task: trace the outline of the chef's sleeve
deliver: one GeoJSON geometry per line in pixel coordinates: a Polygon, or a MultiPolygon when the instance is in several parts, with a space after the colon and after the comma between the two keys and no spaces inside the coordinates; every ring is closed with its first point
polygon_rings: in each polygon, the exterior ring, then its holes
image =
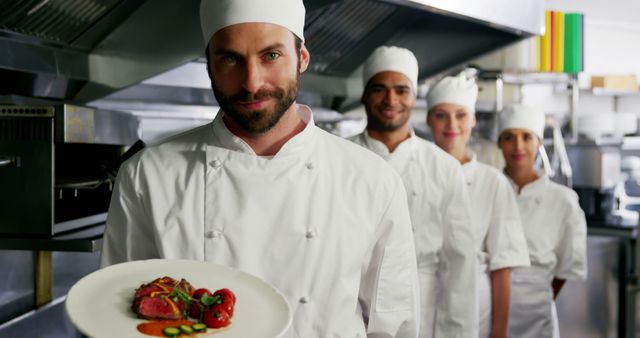
{"type": "Polygon", "coordinates": [[[136,156],[121,166],[116,180],[109,207],[105,232],[103,238],[100,266],[104,267],[115,264],[135,260],[146,259],[159,257],[155,245],[153,233],[150,227],[150,218],[146,216],[144,198],[141,192],[141,182],[136,162],[132,162],[138,157],[136,156]]]}
{"type": "Polygon", "coordinates": [[[382,215],[375,234],[376,238],[369,251],[368,257],[362,269],[362,274],[359,298],[365,322],[367,326],[367,337],[417,337],[419,324],[418,318],[419,310],[419,299],[417,267],[411,223],[405,191],[399,176],[393,175],[395,181],[394,190],[382,215]]]}
{"type": "Polygon", "coordinates": [[[486,196],[486,198],[493,198],[491,218],[485,244],[489,255],[489,267],[490,271],[520,266],[530,266],[529,253],[522,225],[514,192],[507,179],[501,176],[496,182],[494,196],[486,196]]]}
{"type": "Polygon", "coordinates": [[[447,181],[449,189],[444,196],[441,207],[443,227],[442,262],[439,267],[442,288],[441,297],[436,308],[436,337],[443,337],[452,338],[477,336],[477,302],[476,298],[477,258],[474,230],[471,223],[469,197],[466,187],[466,183],[460,166],[456,166],[449,174],[447,181]]]}
{"type": "Polygon", "coordinates": [[[558,260],[554,276],[559,279],[585,279],[587,274],[586,249],[587,234],[585,216],[583,210],[579,206],[577,194],[570,190],[567,197],[567,203],[565,205],[564,215],[562,224],[564,228],[563,234],[559,242],[556,252],[558,260]]]}

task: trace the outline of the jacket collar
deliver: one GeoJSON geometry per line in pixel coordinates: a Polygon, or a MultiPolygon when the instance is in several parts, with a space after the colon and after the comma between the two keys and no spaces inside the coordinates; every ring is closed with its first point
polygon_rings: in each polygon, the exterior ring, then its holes
{"type": "MultiPolygon", "coordinates": [[[[252,148],[241,138],[231,132],[224,123],[223,118],[224,112],[220,109],[212,123],[212,136],[211,143],[213,146],[250,155],[256,155],[252,148]]],[[[273,157],[281,157],[296,152],[300,149],[305,147],[312,140],[315,130],[315,125],[311,109],[307,105],[296,104],[298,115],[306,125],[304,129],[285,143],[278,153],[273,157]]]]}
{"type": "Polygon", "coordinates": [[[416,136],[413,128],[410,128],[410,137],[399,144],[393,152],[390,152],[386,145],[382,142],[369,136],[368,132],[366,129],[358,136],[361,140],[364,145],[370,150],[374,152],[386,160],[388,160],[392,157],[397,158],[403,158],[408,156],[412,156],[414,146],[416,142],[416,136]]]}
{"type": "Polygon", "coordinates": [[[542,171],[537,171],[539,177],[535,180],[525,185],[518,194],[518,186],[509,176],[505,174],[515,191],[517,196],[527,196],[535,194],[542,192],[544,188],[550,180],[548,176],[545,172],[541,170],[542,171]]]}

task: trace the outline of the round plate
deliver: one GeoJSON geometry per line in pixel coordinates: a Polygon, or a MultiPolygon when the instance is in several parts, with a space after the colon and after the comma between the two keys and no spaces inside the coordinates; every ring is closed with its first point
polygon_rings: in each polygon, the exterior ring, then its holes
{"type": "Polygon", "coordinates": [[[152,337],[138,332],[136,328],[138,324],[147,321],[136,317],[130,307],[135,289],[160,277],[168,276],[178,280],[184,278],[197,288],[206,288],[213,292],[218,289],[227,288],[234,292],[237,298],[231,326],[226,330],[209,334],[199,334],[195,337],[210,337],[222,338],[279,337],[288,329],[292,319],[291,310],[284,296],[275,288],[260,278],[238,270],[212,263],[186,260],[163,260],[157,259],[123,263],[107,267],[89,274],[77,282],[68,293],[65,306],[66,314],[74,325],[84,334],[92,338],[111,337],[152,337]]]}

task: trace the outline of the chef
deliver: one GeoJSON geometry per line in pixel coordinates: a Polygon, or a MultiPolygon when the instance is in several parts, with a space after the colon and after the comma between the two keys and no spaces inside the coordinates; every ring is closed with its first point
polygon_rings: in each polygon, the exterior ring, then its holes
{"type": "Polygon", "coordinates": [[[586,279],[586,223],[584,214],[579,205],[577,195],[573,190],[553,182],[544,173],[535,170],[534,164],[538,150],[542,145],[544,126],[544,113],[536,108],[521,105],[509,106],[501,113],[498,144],[506,161],[505,172],[517,194],[516,198],[529,251],[531,267],[514,268],[512,275],[512,299],[509,326],[509,337],[534,338],[560,337],[554,301],[567,279],[586,279]]]}
{"type": "Polygon", "coordinates": [[[507,337],[512,267],[529,265],[529,255],[521,224],[514,193],[506,177],[499,171],[476,160],[476,155],[470,150],[469,145],[472,129],[476,126],[475,110],[478,88],[473,78],[469,77],[463,72],[456,76],[447,76],[430,89],[427,96],[428,111],[427,122],[431,129],[434,142],[461,163],[470,197],[472,222],[475,228],[476,248],[479,262],[478,277],[479,323],[479,337],[489,338],[507,337]]]}
{"type": "Polygon", "coordinates": [[[295,103],[300,75],[309,65],[309,53],[305,47],[303,34],[305,11],[302,0],[203,0],[200,9],[202,31],[205,39],[208,70],[215,96],[221,108],[212,123],[181,134],[137,154],[121,166],[110,206],[101,261],[102,266],[128,261],[154,258],[189,259],[227,265],[261,277],[282,291],[292,309],[293,321],[285,337],[417,337],[418,287],[414,245],[405,191],[399,176],[379,157],[345,140],[316,128],[310,108],[295,103]]]}
{"type": "Polygon", "coordinates": [[[415,104],[418,72],[418,63],[413,53],[405,48],[390,46],[381,46],[374,51],[365,63],[363,76],[364,92],[361,100],[365,107],[367,115],[367,128],[351,140],[371,150],[389,163],[402,176],[407,192],[414,232],[420,282],[421,310],[420,337],[472,337],[475,330],[475,308],[476,264],[473,234],[470,220],[468,197],[461,168],[455,160],[432,143],[416,137],[409,123],[410,114],[415,104]]]}

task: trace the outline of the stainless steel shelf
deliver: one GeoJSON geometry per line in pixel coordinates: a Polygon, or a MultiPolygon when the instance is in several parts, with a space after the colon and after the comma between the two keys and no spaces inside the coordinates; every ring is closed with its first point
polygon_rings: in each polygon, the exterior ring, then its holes
{"type": "Polygon", "coordinates": [[[99,251],[102,246],[102,239],[105,228],[105,224],[103,223],[53,236],[50,238],[26,237],[0,237],[0,250],[23,250],[46,251],[92,252],[99,251]]]}

